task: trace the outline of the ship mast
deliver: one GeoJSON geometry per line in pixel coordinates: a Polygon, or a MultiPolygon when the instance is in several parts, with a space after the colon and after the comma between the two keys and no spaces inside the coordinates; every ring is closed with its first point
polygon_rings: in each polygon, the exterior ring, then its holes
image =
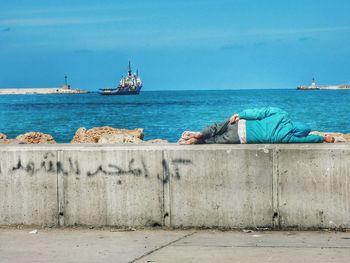
{"type": "Polygon", "coordinates": [[[132,75],[131,64],[129,60],[128,76],[131,76],[132,75]]]}

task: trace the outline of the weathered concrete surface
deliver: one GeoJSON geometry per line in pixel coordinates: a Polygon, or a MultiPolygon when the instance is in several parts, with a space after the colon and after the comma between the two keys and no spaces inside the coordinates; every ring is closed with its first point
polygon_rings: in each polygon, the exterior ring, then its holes
{"type": "Polygon", "coordinates": [[[120,262],[125,263],[141,257],[153,250],[191,234],[194,231],[128,231],[128,232],[116,230],[57,229],[49,229],[43,230],[39,229],[37,234],[28,234],[33,229],[18,230],[4,229],[0,229],[0,263],[50,262],[120,262]]]}
{"type": "Polygon", "coordinates": [[[248,227],[272,227],[273,210],[272,205],[272,176],[273,160],[272,151],[250,147],[231,149],[227,147],[210,149],[181,147],[176,150],[170,150],[166,152],[166,158],[172,165],[167,173],[170,178],[168,205],[171,214],[169,225],[177,227],[184,226],[193,226],[248,227]]]}
{"type": "Polygon", "coordinates": [[[145,262],[244,262],[250,263],[261,262],[338,262],[349,262],[350,252],[350,233],[324,232],[260,232],[244,233],[240,231],[227,232],[213,231],[196,231],[192,230],[182,231],[145,230],[126,232],[119,231],[115,229],[96,230],[76,229],[39,229],[37,234],[28,234],[32,229],[17,230],[13,229],[0,229],[0,263],[35,262],[145,262]]]}
{"type": "Polygon", "coordinates": [[[291,227],[306,228],[350,228],[350,144],[255,145],[205,145],[183,146],[171,145],[10,145],[0,147],[0,225],[30,224],[43,225],[94,225],[143,226],[162,225],[172,227],[190,226],[197,227],[258,227],[287,228],[291,227]]]}
{"type": "Polygon", "coordinates": [[[285,262],[289,263],[300,262],[349,262],[350,250],[349,233],[332,233],[310,232],[255,232],[251,233],[231,232],[216,232],[201,231],[152,253],[135,262],[166,262],[170,263],[183,262],[245,262],[249,263],[272,262],[285,262]]]}
{"type": "Polygon", "coordinates": [[[56,172],[48,172],[49,167],[42,164],[43,160],[56,160],[56,156],[55,151],[47,151],[40,148],[28,148],[21,150],[15,147],[1,147],[0,154],[0,225],[11,225],[16,224],[33,225],[31,224],[54,226],[58,224],[57,197],[57,179],[56,172]],[[5,152],[2,148],[6,148],[5,152]]]}
{"type": "Polygon", "coordinates": [[[85,149],[82,147],[77,151],[62,151],[62,158],[65,167],[69,166],[70,161],[80,170],[74,169],[70,171],[65,175],[60,174],[59,177],[63,177],[63,187],[64,191],[63,195],[64,225],[108,225],[131,226],[144,226],[163,225],[163,188],[162,151],[158,151],[150,149],[143,149],[122,147],[117,149],[112,147],[108,147],[98,150],[89,148],[85,149]]]}
{"type": "Polygon", "coordinates": [[[310,227],[329,228],[339,227],[350,228],[350,148],[346,147],[336,149],[322,148],[314,146],[306,150],[301,148],[293,147],[284,148],[278,150],[278,154],[279,208],[280,223],[282,227],[291,227],[306,228],[310,227]]]}

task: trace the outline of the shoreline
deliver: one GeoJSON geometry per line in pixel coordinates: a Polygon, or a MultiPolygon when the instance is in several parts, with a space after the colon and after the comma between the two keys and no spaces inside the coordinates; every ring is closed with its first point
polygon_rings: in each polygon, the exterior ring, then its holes
{"type": "Polygon", "coordinates": [[[348,84],[343,84],[341,85],[329,85],[321,86],[315,85],[303,86],[299,86],[298,85],[297,90],[350,90],[350,85],[348,84]]]}
{"type": "MultiPolygon", "coordinates": [[[[95,127],[88,130],[82,127],[76,130],[75,134],[69,142],[57,142],[52,135],[39,132],[29,132],[19,135],[14,138],[10,138],[5,134],[0,132],[0,145],[39,144],[78,144],[83,145],[94,144],[98,145],[109,144],[134,144],[138,145],[146,143],[151,144],[163,144],[176,143],[164,139],[158,138],[145,140],[144,135],[144,128],[138,128],[131,130],[120,128],[115,128],[107,126],[103,126],[101,127],[95,127]]],[[[315,134],[324,137],[328,135],[335,137],[334,143],[350,143],[350,133],[328,132],[313,131],[309,134],[315,134]]],[[[278,143],[281,144],[293,144],[291,143],[278,143]]],[[[269,144],[268,142],[263,144],[269,144]]]]}

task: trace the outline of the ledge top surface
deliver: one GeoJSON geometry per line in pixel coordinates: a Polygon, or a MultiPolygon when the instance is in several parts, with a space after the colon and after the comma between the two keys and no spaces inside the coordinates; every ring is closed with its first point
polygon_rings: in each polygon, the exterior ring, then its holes
{"type": "Polygon", "coordinates": [[[194,145],[180,145],[176,143],[158,144],[150,144],[144,143],[146,144],[36,144],[4,145],[0,145],[0,151],[12,151],[16,150],[20,151],[41,150],[92,150],[101,150],[181,150],[185,151],[190,150],[198,150],[202,151],[209,150],[211,151],[216,150],[262,150],[267,149],[282,150],[286,149],[301,150],[350,150],[350,143],[344,143],[328,144],[324,143],[316,144],[242,144],[216,144],[194,145]]]}

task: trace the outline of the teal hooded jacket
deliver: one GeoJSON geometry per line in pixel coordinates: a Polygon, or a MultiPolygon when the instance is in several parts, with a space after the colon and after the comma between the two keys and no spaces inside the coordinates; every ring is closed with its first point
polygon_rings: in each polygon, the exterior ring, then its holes
{"type": "Polygon", "coordinates": [[[240,119],[246,120],[246,129],[247,143],[321,143],[325,140],[322,136],[316,135],[309,135],[310,129],[304,124],[297,122],[292,122],[287,112],[286,112],[281,109],[273,107],[265,107],[267,108],[255,109],[248,109],[239,113],[240,119]]]}

